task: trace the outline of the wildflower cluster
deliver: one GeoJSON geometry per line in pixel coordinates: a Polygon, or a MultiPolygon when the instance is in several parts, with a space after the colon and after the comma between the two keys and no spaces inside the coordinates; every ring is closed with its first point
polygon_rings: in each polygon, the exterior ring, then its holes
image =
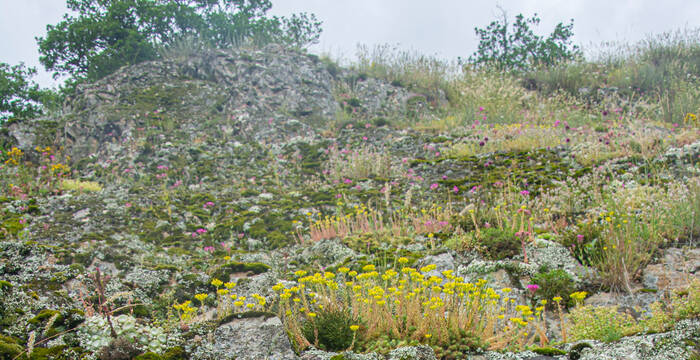
{"type": "MultiPolygon", "coordinates": [[[[398,209],[386,215],[380,210],[362,205],[355,205],[349,213],[332,216],[319,217],[315,214],[307,213],[307,219],[309,226],[309,236],[312,241],[316,241],[338,237],[343,238],[355,234],[364,234],[389,235],[394,238],[411,235],[427,235],[431,238],[436,233],[447,231],[451,229],[450,219],[453,213],[451,207],[438,206],[434,204],[427,208],[416,211],[404,208],[398,209]]],[[[298,224],[297,231],[297,239],[303,243],[305,238],[302,232],[302,224],[298,224]]],[[[337,204],[340,208],[344,205],[341,200],[337,204]]]]}
{"type": "Polygon", "coordinates": [[[5,164],[16,166],[18,165],[23,155],[23,151],[16,147],[12,147],[12,149],[6,152],[7,158],[5,162],[5,164]]]}
{"type": "MultiPolygon", "coordinates": [[[[296,272],[297,282],[291,286],[277,284],[273,288],[279,295],[279,312],[291,334],[297,339],[303,339],[300,330],[305,322],[315,317],[317,312],[340,307],[349,309],[353,318],[364,322],[361,333],[368,344],[385,334],[393,338],[426,343],[438,347],[447,346],[454,334],[469,333],[477,338],[487,347],[493,349],[516,348],[520,349],[533,342],[537,334],[540,341],[545,342],[543,317],[544,305],[533,308],[527,305],[515,305],[515,299],[509,297],[510,289],[494,290],[482,279],[472,283],[456,276],[449,270],[438,273],[434,264],[417,269],[405,266],[398,269],[391,268],[381,273],[372,264],[362,267],[360,273],[343,266],[335,272],[316,273],[310,276],[304,271],[296,272]]],[[[401,257],[397,262],[402,265],[409,261],[401,257]]],[[[301,340],[302,347],[309,344],[301,340]]]]}

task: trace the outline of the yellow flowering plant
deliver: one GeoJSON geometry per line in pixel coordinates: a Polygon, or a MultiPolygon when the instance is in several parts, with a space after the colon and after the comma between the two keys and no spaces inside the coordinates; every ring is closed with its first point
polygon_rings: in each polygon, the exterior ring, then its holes
{"type": "MultiPolygon", "coordinates": [[[[537,336],[542,344],[547,343],[543,318],[544,306],[533,309],[526,305],[514,305],[514,299],[509,297],[510,289],[496,290],[488,286],[485,280],[470,282],[454,275],[452,271],[444,271],[441,276],[433,275],[437,265],[431,264],[418,269],[408,267],[390,268],[380,273],[375,265],[364,265],[359,273],[344,268],[336,274],[332,273],[298,274],[296,283],[292,286],[277,284],[273,288],[278,294],[278,311],[288,330],[301,348],[311,345],[301,332],[304,323],[318,311],[340,307],[349,309],[353,318],[365,321],[362,331],[365,345],[387,334],[392,338],[426,343],[436,347],[449,346],[450,340],[455,334],[471,334],[476,340],[473,346],[494,349],[521,349],[531,344],[537,336]]],[[[359,326],[351,329],[358,332],[359,326]]],[[[406,263],[399,259],[398,264],[406,263]]]]}

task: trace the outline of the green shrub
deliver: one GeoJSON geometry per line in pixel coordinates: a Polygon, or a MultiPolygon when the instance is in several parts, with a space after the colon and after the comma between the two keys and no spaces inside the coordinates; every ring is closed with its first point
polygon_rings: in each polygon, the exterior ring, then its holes
{"type": "MultiPolygon", "coordinates": [[[[536,294],[536,300],[548,300],[547,307],[551,309],[556,308],[556,304],[552,299],[557,296],[563,299],[570,299],[568,295],[576,291],[573,280],[570,275],[563,270],[557,269],[548,271],[545,269],[541,269],[539,273],[532,277],[532,283],[537,284],[539,287],[536,294]]],[[[563,300],[562,304],[566,307],[571,303],[563,300]]]]}
{"type": "Polygon", "coordinates": [[[311,343],[323,350],[330,351],[340,351],[348,349],[352,345],[354,333],[349,326],[358,324],[357,320],[353,319],[352,315],[348,311],[342,310],[324,310],[318,312],[316,317],[309,317],[307,321],[303,324],[302,331],[305,338],[311,343]]]}
{"type": "Polygon", "coordinates": [[[521,253],[521,242],[516,237],[514,232],[508,229],[487,228],[481,230],[480,240],[480,244],[482,248],[482,255],[489,260],[500,260],[512,257],[521,253]]]}

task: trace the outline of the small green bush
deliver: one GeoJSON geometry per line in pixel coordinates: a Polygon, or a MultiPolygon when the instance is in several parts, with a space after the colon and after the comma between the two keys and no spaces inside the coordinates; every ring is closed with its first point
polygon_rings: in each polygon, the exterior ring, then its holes
{"type": "Polygon", "coordinates": [[[353,319],[352,315],[348,311],[340,310],[325,310],[317,313],[316,318],[310,318],[303,324],[302,333],[308,341],[323,350],[328,351],[340,351],[348,349],[352,343],[354,334],[350,327],[352,325],[357,325],[358,321],[353,319]]]}
{"type": "Polygon", "coordinates": [[[548,271],[544,268],[532,278],[532,283],[539,285],[536,295],[537,300],[548,300],[547,306],[550,310],[556,308],[556,303],[552,299],[557,296],[565,299],[562,303],[566,308],[570,303],[565,300],[570,298],[568,295],[576,291],[573,280],[570,275],[563,270],[557,269],[548,271]]]}
{"type": "Polygon", "coordinates": [[[521,252],[521,245],[520,240],[517,239],[514,232],[508,229],[487,228],[481,230],[480,243],[482,247],[482,255],[489,260],[500,260],[513,257],[521,252]]]}

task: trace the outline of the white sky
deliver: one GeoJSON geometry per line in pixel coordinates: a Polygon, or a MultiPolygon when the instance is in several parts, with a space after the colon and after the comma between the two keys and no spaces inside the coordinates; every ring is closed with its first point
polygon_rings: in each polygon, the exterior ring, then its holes
{"type": "MultiPolygon", "coordinates": [[[[511,18],[520,13],[528,17],[537,12],[542,20],[535,30],[540,35],[547,35],[558,22],[568,23],[570,18],[574,19],[574,42],[586,49],[594,48],[604,41],[637,41],[648,35],[680,29],[700,27],[700,0],[499,0],[273,0],[272,15],[286,15],[296,12],[314,13],[323,23],[323,33],[319,44],[310,49],[315,53],[327,53],[334,57],[349,60],[353,58],[358,44],[385,44],[398,45],[402,48],[447,59],[465,58],[475,51],[478,43],[473,27],[485,27],[500,14],[497,6],[504,8],[511,18]]],[[[64,0],[0,0],[0,61],[13,65],[22,62],[41,71],[35,79],[43,86],[54,85],[53,81],[39,63],[35,36],[45,36],[46,24],[57,24],[66,10],[64,0]]]]}

